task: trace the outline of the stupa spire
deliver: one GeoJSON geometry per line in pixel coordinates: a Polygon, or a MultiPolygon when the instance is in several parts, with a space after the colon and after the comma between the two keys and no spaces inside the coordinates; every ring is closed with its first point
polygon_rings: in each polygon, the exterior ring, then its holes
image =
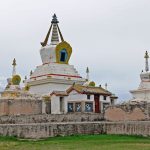
{"type": "Polygon", "coordinates": [[[105,90],[107,90],[108,85],[109,84],[105,83],[105,90]]]}
{"type": "Polygon", "coordinates": [[[89,68],[87,66],[86,71],[86,80],[89,81],[89,68]]]}
{"type": "Polygon", "coordinates": [[[145,71],[148,72],[149,70],[149,65],[148,61],[149,57],[147,50],[145,53],[144,59],[145,57],[145,71]]]}
{"type": "Polygon", "coordinates": [[[17,63],[16,65],[16,59],[14,57],[12,65],[13,67],[12,76],[16,75],[16,67],[17,63]]]}
{"type": "Polygon", "coordinates": [[[59,28],[58,24],[59,22],[56,15],[55,13],[52,18],[51,25],[45,38],[44,42],[41,42],[41,44],[43,47],[47,45],[48,43],[48,41],[51,33],[51,44],[53,45],[57,45],[59,42],[59,35],[62,42],[63,41],[64,41],[63,37],[59,28]]]}
{"type": "Polygon", "coordinates": [[[51,42],[52,46],[54,43],[54,45],[58,43],[59,41],[58,31],[57,27],[57,23],[59,23],[59,20],[58,22],[57,17],[55,13],[53,16],[53,18],[51,22],[53,26],[52,33],[51,42]]]}
{"type": "Polygon", "coordinates": [[[53,15],[51,23],[53,24],[54,22],[56,24],[60,22],[57,20],[57,17],[55,13],[53,14],[55,15],[53,15]]]}

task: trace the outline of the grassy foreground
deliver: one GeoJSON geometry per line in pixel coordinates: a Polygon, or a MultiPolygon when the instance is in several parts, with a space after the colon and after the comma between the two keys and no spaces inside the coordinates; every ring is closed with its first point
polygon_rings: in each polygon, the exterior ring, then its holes
{"type": "Polygon", "coordinates": [[[135,136],[115,135],[75,135],[77,136],[59,137],[49,138],[47,139],[34,141],[32,140],[25,140],[19,139],[12,137],[0,137],[0,150],[150,150],[150,138],[135,136]]]}

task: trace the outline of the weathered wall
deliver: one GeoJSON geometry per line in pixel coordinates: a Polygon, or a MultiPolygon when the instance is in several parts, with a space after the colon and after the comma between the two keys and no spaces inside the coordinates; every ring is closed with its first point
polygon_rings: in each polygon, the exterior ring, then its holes
{"type": "Polygon", "coordinates": [[[137,135],[150,136],[150,121],[125,121],[127,122],[123,121],[121,122],[106,122],[104,129],[107,134],[122,134],[133,135],[137,135]]]}
{"type": "Polygon", "coordinates": [[[22,124],[26,123],[24,124],[31,123],[39,123],[56,122],[75,122],[92,121],[98,121],[103,120],[103,116],[102,114],[88,113],[75,113],[71,114],[64,114],[58,115],[60,114],[55,115],[49,114],[33,115],[14,115],[4,116],[0,116],[0,124],[22,124]]]}
{"type": "Polygon", "coordinates": [[[32,114],[41,114],[42,112],[42,102],[41,100],[27,99],[6,99],[2,100],[1,98],[0,103],[0,115],[12,115],[27,114],[25,115],[32,114]]]}
{"type": "Polygon", "coordinates": [[[109,121],[126,121],[128,120],[133,121],[146,120],[150,120],[150,104],[139,104],[137,105],[120,105],[112,106],[108,107],[105,111],[104,118],[109,121]]]}
{"type": "Polygon", "coordinates": [[[14,125],[12,124],[8,124],[0,125],[0,135],[7,136],[15,136],[23,138],[43,138],[57,136],[63,136],[77,134],[100,134],[104,133],[109,134],[120,134],[137,135],[150,136],[150,120],[149,122],[143,121],[140,122],[93,122],[81,122],[61,123],[45,123],[39,124],[41,123],[29,124],[18,124],[14,125]]]}
{"type": "Polygon", "coordinates": [[[6,115],[8,111],[8,107],[7,102],[3,101],[0,101],[0,115],[6,115]]]}
{"type": "Polygon", "coordinates": [[[60,101],[59,97],[54,96],[56,97],[55,98],[51,100],[51,113],[54,114],[60,114],[60,101]]]}
{"type": "MultiPolygon", "coordinates": [[[[72,87],[73,81],[70,80],[70,83],[68,79],[67,81],[67,84],[63,83],[65,84],[63,84],[57,81],[56,83],[54,79],[55,78],[50,78],[47,80],[45,80],[45,84],[36,84],[34,83],[38,83],[38,81],[36,80],[31,83],[30,81],[28,84],[31,85],[30,88],[30,93],[35,94],[39,93],[37,94],[42,95],[47,95],[52,92],[55,91],[63,91],[67,90],[71,85],[72,87]]],[[[40,80],[39,82],[40,83],[40,80]]]]}
{"type": "Polygon", "coordinates": [[[135,108],[133,111],[129,112],[124,111],[122,108],[113,107],[109,107],[105,112],[105,119],[111,121],[122,121],[131,120],[135,121],[138,120],[136,121],[141,120],[146,120],[147,118],[143,111],[139,108],[135,108]]]}

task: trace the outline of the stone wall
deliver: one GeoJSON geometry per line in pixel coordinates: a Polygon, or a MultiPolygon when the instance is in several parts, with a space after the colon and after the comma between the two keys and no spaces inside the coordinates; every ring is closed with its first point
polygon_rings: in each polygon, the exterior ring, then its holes
{"type": "Polygon", "coordinates": [[[143,111],[139,108],[135,108],[133,111],[129,112],[124,111],[122,108],[114,107],[109,107],[105,112],[105,119],[109,121],[122,121],[131,120],[135,121],[142,120],[147,120],[147,118],[143,111]]]}
{"type": "Polygon", "coordinates": [[[14,115],[4,116],[0,116],[0,124],[20,124],[35,123],[39,123],[56,122],[77,122],[94,121],[99,121],[104,120],[102,114],[90,113],[71,113],[69,114],[59,114],[55,115],[49,114],[33,115],[14,115]]]}
{"type": "Polygon", "coordinates": [[[42,112],[42,100],[30,99],[1,99],[0,102],[0,115],[14,115],[27,114],[25,115],[32,114],[41,114],[42,112]]]}
{"type": "Polygon", "coordinates": [[[150,120],[150,104],[138,104],[136,105],[120,105],[112,106],[108,107],[105,111],[104,118],[109,121],[135,121],[146,120],[150,120]]]}
{"type": "Polygon", "coordinates": [[[127,122],[123,121],[121,122],[107,122],[105,125],[105,130],[107,131],[104,131],[108,134],[122,134],[131,135],[135,135],[150,136],[150,121],[125,121],[127,122]]]}
{"type": "Polygon", "coordinates": [[[23,124],[1,124],[0,127],[0,135],[7,136],[15,136],[23,138],[43,138],[57,136],[62,136],[80,134],[118,134],[137,135],[150,136],[150,121],[141,121],[139,122],[76,122],[52,123],[43,123],[23,124]]]}

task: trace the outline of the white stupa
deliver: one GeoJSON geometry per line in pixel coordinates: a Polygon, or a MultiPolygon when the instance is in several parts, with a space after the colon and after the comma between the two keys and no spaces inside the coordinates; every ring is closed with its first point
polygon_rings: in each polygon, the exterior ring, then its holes
{"type": "Polygon", "coordinates": [[[131,90],[130,93],[132,94],[133,98],[131,101],[132,102],[150,102],[150,74],[148,61],[149,57],[147,50],[144,57],[145,59],[145,71],[142,71],[141,75],[140,73],[141,82],[138,88],[139,89],[133,90],[131,90]]]}
{"type": "Polygon", "coordinates": [[[79,84],[83,85],[86,81],[86,79],[82,78],[74,67],[73,65],[69,65],[69,60],[71,56],[72,50],[72,48],[64,39],[59,28],[58,23],[59,23],[55,14],[54,14],[49,31],[48,32],[44,41],[45,42],[41,42],[42,48],[41,46],[40,53],[42,61],[42,65],[37,66],[35,70],[30,74],[30,78],[27,82],[30,86],[30,92],[36,94],[46,95],[50,93],[55,90],[63,91],[70,87],[73,83],[79,84]],[[51,35],[51,40],[50,44],[48,44],[48,40],[51,35]]]}

